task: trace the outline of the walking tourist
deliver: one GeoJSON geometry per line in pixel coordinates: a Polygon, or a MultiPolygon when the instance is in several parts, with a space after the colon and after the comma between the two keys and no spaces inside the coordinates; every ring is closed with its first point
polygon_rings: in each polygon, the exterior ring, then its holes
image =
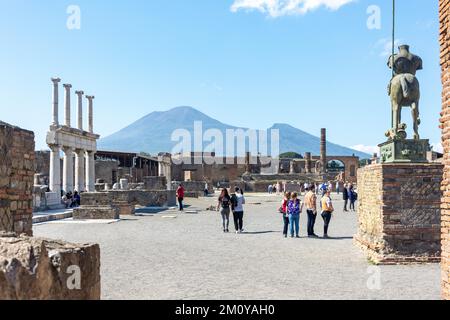
{"type": "Polygon", "coordinates": [[[288,207],[288,203],[291,197],[291,193],[290,192],[286,192],[282,201],[282,204],[279,210],[282,215],[283,219],[284,226],[283,229],[283,234],[286,239],[288,235],[288,230],[290,222],[289,220],[288,207]]]}
{"type": "Polygon", "coordinates": [[[209,194],[209,189],[208,189],[209,187],[207,182],[206,181],[204,188],[204,195],[206,198],[209,194]]]}
{"type": "Polygon", "coordinates": [[[290,228],[291,238],[294,238],[294,232],[295,230],[295,235],[298,239],[299,237],[299,224],[301,209],[301,203],[299,199],[298,200],[298,195],[297,193],[293,193],[288,203],[288,209],[290,228]]]}
{"type": "Polygon", "coordinates": [[[355,208],[355,203],[357,199],[357,195],[354,189],[354,186],[352,185],[350,185],[348,193],[350,204],[350,210],[354,212],[356,211],[355,208]]]}
{"type": "Polygon", "coordinates": [[[235,193],[232,195],[231,200],[232,209],[236,233],[241,233],[244,231],[243,226],[243,221],[244,211],[243,206],[245,203],[245,199],[239,187],[235,187],[235,193]]]}
{"type": "Polygon", "coordinates": [[[217,209],[220,213],[222,218],[223,226],[223,232],[228,233],[229,231],[229,220],[230,214],[231,198],[229,195],[228,191],[225,187],[222,191],[220,196],[218,200],[218,204],[217,209]]]}
{"type": "Polygon", "coordinates": [[[348,203],[349,199],[348,186],[347,184],[344,184],[343,192],[344,208],[344,212],[348,212],[348,203]]]}
{"type": "Polygon", "coordinates": [[[273,185],[269,185],[268,188],[268,193],[271,194],[273,193],[273,185]]]}
{"type": "Polygon", "coordinates": [[[276,194],[279,195],[281,191],[281,187],[280,182],[277,182],[275,189],[276,187],[276,194]]]}
{"type": "Polygon", "coordinates": [[[307,192],[304,199],[304,205],[306,208],[308,219],[307,227],[308,237],[312,237],[316,238],[318,237],[314,232],[314,228],[316,220],[317,214],[317,197],[313,186],[309,186],[309,188],[307,188],[307,192]]]}
{"type": "Polygon", "coordinates": [[[334,209],[331,198],[331,191],[327,190],[326,194],[323,196],[321,202],[322,214],[321,214],[324,221],[324,233],[323,237],[324,239],[328,239],[329,238],[328,234],[328,230],[330,222],[332,217],[332,213],[334,212],[334,209]]]}
{"type": "Polygon", "coordinates": [[[324,182],[323,182],[320,187],[320,190],[322,197],[325,195],[328,189],[328,187],[326,183],[324,182]]]}
{"type": "Polygon", "coordinates": [[[176,191],[176,193],[178,201],[179,206],[179,210],[182,211],[184,210],[183,203],[184,198],[185,190],[182,184],[180,184],[176,191]]]}
{"type": "Polygon", "coordinates": [[[340,192],[340,181],[336,181],[336,192],[339,196],[340,192]]]}

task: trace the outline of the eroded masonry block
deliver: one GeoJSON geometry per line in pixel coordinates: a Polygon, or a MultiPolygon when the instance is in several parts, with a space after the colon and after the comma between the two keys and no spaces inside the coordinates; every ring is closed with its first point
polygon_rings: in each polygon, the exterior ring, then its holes
{"type": "Polygon", "coordinates": [[[61,241],[29,237],[24,235],[19,237],[12,234],[0,234],[0,300],[32,300],[36,299],[65,300],[95,300],[100,299],[101,284],[100,279],[100,249],[98,244],[73,244],[61,241]]]}
{"type": "Polygon", "coordinates": [[[120,219],[120,212],[118,207],[114,205],[103,205],[105,206],[98,205],[94,206],[84,205],[74,209],[73,212],[73,219],[78,220],[115,220],[120,219]]]}
{"type": "Polygon", "coordinates": [[[32,235],[32,225],[33,193],[35,163],[34,138],[34,133],[5,123],[0,121],[0,231],[9,232],[14,232],[19,234],[24,233],[28,235],[32,235]]]}
{"type": "Polygon", "coordinates": [[[434,163],[421,164],[377,164],[366,166],[358,171],[358,184],[359,206],[358,211],[359,226],[355,241],[366,253],[373,262],[381,264],[416,263],[429,262],[439,262],[441,255],[441,211],[440,204],[441,198],[440,185],[442,181],[443,165],[434,163]]]}

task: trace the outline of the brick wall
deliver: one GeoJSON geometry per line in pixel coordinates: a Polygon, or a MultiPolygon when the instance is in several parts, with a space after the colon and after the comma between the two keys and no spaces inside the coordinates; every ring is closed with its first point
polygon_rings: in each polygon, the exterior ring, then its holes
{"type": "Polygon", "coordinates": [[[442,289],[444,299],[450,300],[450,182],[450,94],[450,19],[450,0],[439,0],[440,22],[441,26],[440,31],[441,57],[443,92],[442,110],[441,117],[442,141],[444,149],[444,179],[442,185],[443,196],[442,203],[442,281],[442,289]]]}
{"type": "Polygon", "coordinates": [[[35,166],[34,137],[34,133],[0,122],[0,231],[13,232],[20,234],[25,233],[32,236],[32,211],[33,203],[32,194],[35,166]]]}
{"type": "Polygon", "coordinates": [[[443,165],[432,163],[428,164],[374,164],[358,170],[359,217],[359,226],[358,233],[355,238],[360,246],[364,248],[371,260],[381,264],[423,262],[439,262],[441,253],[440,214],[440,207],[441,197],[440,188],[442,177],[443,165]]]}

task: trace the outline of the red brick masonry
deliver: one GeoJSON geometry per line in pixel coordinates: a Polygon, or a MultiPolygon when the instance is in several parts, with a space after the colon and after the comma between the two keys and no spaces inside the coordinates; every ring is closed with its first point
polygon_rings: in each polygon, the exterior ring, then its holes
{"type": "Polygon", "coordinates": [[[444,179],[442,185],[443,196],[442,201],[442,294],[444,299],[450,300],[450,182],[450,102],[450,23],[450,0],[439,0],[440,26],[440,36],[441,54],[440,58],[442,70],[442,81],[443,85],[441,121],[442,137],[442,142],[444,149],[444,179]]]}
{"type": "Polygon", "coordinates": [[[367,254],[369,259],[376,263],[385,264],[440,262],[441,250],[440,239],[441,225],[440,208],[441,198],[440,187],[442,180],[443,165],[434,163],[426,164],[376,164],[365,167],[358,171],[359,212],[358,216],[359,224],[358,233],[355,237],[355,241],[367,254]]]}
{"type": "Polygon", "coordinates": [[[32,200],[33,181],[35,168],[35,152],[34,133],[7,124],[0,121],[0,231],[13,232],[20,234],[24,233],[28,235],[32,235],[32,209],[33,205],[32,200]]]}

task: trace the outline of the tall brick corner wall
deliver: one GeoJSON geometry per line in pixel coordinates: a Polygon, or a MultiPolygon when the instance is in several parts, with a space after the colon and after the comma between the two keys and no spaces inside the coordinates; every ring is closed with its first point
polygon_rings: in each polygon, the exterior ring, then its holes
{"type": "Polygon", "coordinates": [[[385,264],[439,262],[441,255],[441,227],[441,197],[439,192],[443,173],[443,165],[434,163],[408,163],[403,164],[376,164],[365,167],[358,170],[358,178],[359,186],[358,190],[359,198],[358,218],[359,226],[357,235],[355,236],[356,244],[362,248],[374,263],[385,264]]]}
{"type": "Polygon", "coordinates": [[[35,166],[35,150],[34,133],[7,124],[0,121],[0,231],[11,232],[22,234],[32,235],[32,214],[33,202],[32,195],[35,166]]]}
{"type": "Polygon", "coordinates": [[[439,0],[440,27],[440,34],[441,56],[440,56],[442,71],[442,83],[443,85],[441,123],[442,135],[442,142],[444,149],[444,162],[445,166],[444,173],[444,179],[442,185],[443,196],[442,203],[442,290],[442,294],[444,299],[450,300],[450,0],[439,0]]]}

